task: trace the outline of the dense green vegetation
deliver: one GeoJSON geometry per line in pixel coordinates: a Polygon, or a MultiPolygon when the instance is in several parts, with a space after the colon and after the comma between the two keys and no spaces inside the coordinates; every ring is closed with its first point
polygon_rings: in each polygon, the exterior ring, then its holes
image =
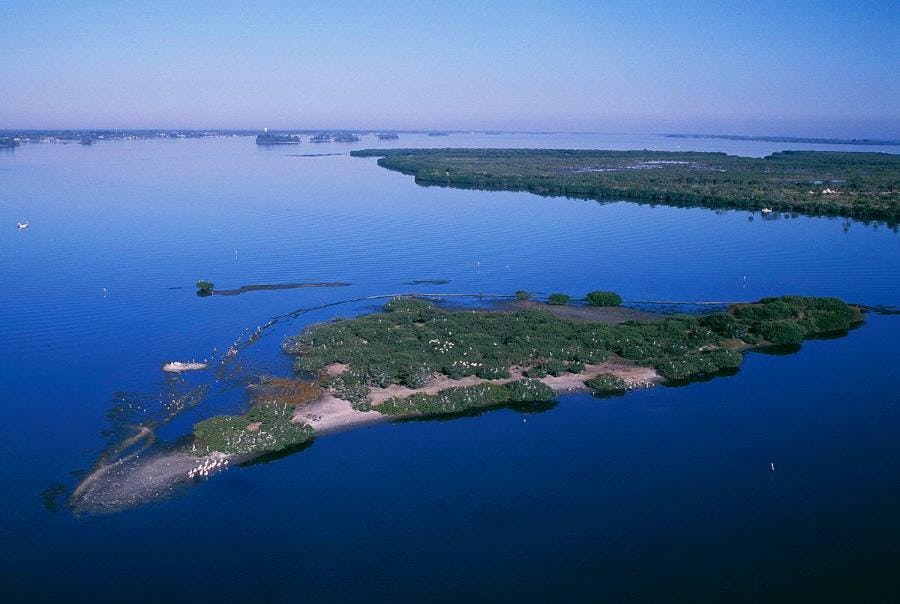
{"type": "Polygon", "coordinates": [[[197,289],[199,294],[205,295],[211,293],[214,287],[214,283],[210,281],[206,280],[199,280],[196,284],[197,289]]]}
{"type": "Polygon", "coordinates": [[[556,305],[563,306],[569,304],[572,298],[568,295],[563,293],[552,293],[548,298],[548,304],[552,305],[556,305]]]}
{"type": "Polygon", "coordinates": [[[758,303],[738,306],[726,312],[700,316],[673,315],[658,321],[630,321],[614,325],[560,318],[545,309],[527,309],[505,312],[445,311],[422,299],[393,298],[380,313],[312,326],[285,343],[285,350],[298,356],[296,367],[300,372],[322,376],[323,383],[360,409],[368,409],[369,388],[398,384],[416,388],[423,386],[434,373],[453,378],[475,376],[485,379],[509,378],[511,367],[521,367],[529,378],[581,371],[584,365],[598,363],[613,357],[653,368],[669,381],[680,381],[739,367],[742,356],[734,350],[745,345],[792,342],[809,335],[845,330],[860,320],[857,310],[834,298],[789,297],[767,298],[758,303]],[[326,376],[324,369],[332,363],[344,363],[350,368],[335,377],[326,376]]]}
{"type": "Polygon", "coordinates": [[[532,297],[531,293],[525,290],[517,290],[514,295],[516,300],[523,301],[528,300],[532,297]]]}
{"type": "Polygon", "coordinates": [[[856,311],[839,300],[832,298],[808,298],[791,296],[787,297],[764,299],[760,305],[741,305],[733,310],[734,326],[724,328],[745,341],[750,341],[755,337],[774,344],[798,344],[807,336],[844,330],[855,321],[856,311]],[[749,337],[740,329],[739,325],[754,326],[749,337]]]}
{"type": "Polygon", "coordinates": [[[195,424],[193,432],[198,454],[206,454],[216,451],[227,454],[250,455],[275,452],[300,445],[312,439],[314,430],[306,424],[292,422],[293,408],[289,405],[266,402],[254,404],[246,414],[239,416],[216,416],[195,424]]]}
{"type": "Polygon", "coordinates": [[[483,383],[475,386],[448,388],[435,395],[418,394],[403,398],[392,398],[378,406],[378,412],[395,416],[420,415],[444,415],[462,412],[470,409],[514,403],[529,402],[547,402],[555,400],[556,395],[552,389],[537,380],[518,380],[504,384],[483,383]]]}
{"type": "Polygon", "coordinates": [[[607,373],[603,373],[585,382],[585,384],[594,390],[595,394],[600,395],[620,394],[626,392],[627,388],[627,383],[620,377],[607,373]]]}
{"type": "Polygon", "coordinates": [[[616,293],[607,291],[598,291],[600,290],[588,293],[585,298],[586,304],[593,306],[618,306],[622,304],[622,299],[620,295],[616,293]]]}
{"type": "Polygon", "coordinates": [[[579,360],[572,360],[552,359],[543,359],[527,369],[523,372],[526,377],[533,378],[540,378],[548,376],[559,376],[568,373],[581,373],[584,369],[584,363],[579,360]]]}
{"type": "Polygon", "coordinates": [[[772,208],[779,211],[848,216],[868,220],[883,220],[895,225],[900,219],[900,155],[883,153],[802,151],[784,151],[761,158],[730,156],[723,153],[689,152],[503,149],[381,149],[352,151],[351,156],[379,157],[379,165],[411,175],[421,184],[492,189],[526,190],[537,194],[595,198],[625,198],[661,204],[748,209],[772,208]]]}

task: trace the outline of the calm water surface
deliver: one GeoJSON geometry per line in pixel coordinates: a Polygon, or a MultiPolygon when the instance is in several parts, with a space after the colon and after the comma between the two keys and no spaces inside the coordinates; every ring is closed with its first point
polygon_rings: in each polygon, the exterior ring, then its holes
{"type": "MultiPolygon", "coordinates": [[[[564,396],[552,410],[528,415],[502,409],[463,419],[383,425],[321,438],[305,451],[270,463],[235,469],[161,501],[116,514],[74,516],[46,489],[56,484],[70,488],[126,422],[135,422],[209,375],[172,379],[158,369],[166,359],[218,359],[231,344],[275,315],[352,298],[403,291],[539,292],[613,289],[629,300],[751,300],[774,294],[832,295],[863,304],[900,306],[900,235],[891,229],[838,219],[789,217],[538,197],[523,193],[420,188],[411,178],[380,169],[371,158],[289,156],[375,146],[377,142],[264,149],[245,138],[208,140],[111,142],[94,145],[28,145],[0,155],[0,394],[1,405],[0,593],[7,599],[175,600],[220,597],[295,601],[299,597],[456,600],[465,597],[544,600],[569,596],[657,601],[677,599],[878,599],[894,590],[900,554],[900,410],[896,384],[900,317],[870,315],[867,324],[841,339],[809,341],[794,355],[749,354],[739,374],[679,388],[659,388],[605,401],[582,395],[564,396]],[[253,292],[231,297],[197,298],[192,284],[204,277],[223,289],[261,283],[347,281],[350,287],[253,292]],[[447,285],[404,285],[415,279],[447,279],[447,285]],[[30,220],[30,230],[16,231],[16,220],[30,220]]],[[[445,138],[409,135],[393,145],[693,149],[762,156],[785,144],[597,135],[455,135],[445,138]]],[[[368,311],[373,304],[361,302],[314,311],[276,326],[239,356],[246,373],[288,373],[291,362],[278,349],[283,338],[316,321],[368,311]]],[[[177,440],[197,419],[242,405],[242,389],[219,387],[211,398],[164,429],[160,437],[177,440]]]]}

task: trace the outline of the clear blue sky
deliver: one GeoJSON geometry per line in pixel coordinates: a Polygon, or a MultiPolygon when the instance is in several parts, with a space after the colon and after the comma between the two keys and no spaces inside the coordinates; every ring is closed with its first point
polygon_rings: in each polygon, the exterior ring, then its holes
{"type": "Polygon", "coordinates": [[[97,127],[223,127],[515,129],[621,132],[681,131],[846,136],[900,136],[900,2],[572,2],[428,1],[310,2],[189,2],[22,2],[7,0],[0,4],[0,128],[97,127]]]}

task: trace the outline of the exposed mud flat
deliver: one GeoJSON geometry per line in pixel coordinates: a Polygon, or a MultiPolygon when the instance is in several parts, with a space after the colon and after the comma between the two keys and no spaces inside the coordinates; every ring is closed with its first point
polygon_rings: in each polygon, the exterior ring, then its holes
{"type": "Polygon", "coordinates": [[[134,456],[124,461],[96,469],[73,493],[69,502],[72,509],[77,513],[100,513],[117,511],[167,496],[181,486],[190,481],[188,475],[201,461],[197,458],[182,452],[165,452],[134,456]]]}
{"type": "Polygon", "coordinates": [[[450,281],[445,279],[418,279],[409,281],[402,283],[405,285],[442,285],[450,283],[450,281]]]}
{"type": "Polygon", "coordinates": [[[212,294],[217,295],[232,296],[255,291],[268,291],[307,288],[346,287],[351,285],[351,283],[345,282],[323,282],[319,283],[298,283],[276,284],[253,284],[242,286],[236,289],[227,289],[223,290],[219,289],[212,290],[212,294]]]}
{"type": "Polygon", "coordinates": [[[509,310],[536,309],[546,310],[558,317],[563,319],[596,322],[609,325],[613,325],[629,321],[658,321],[666,318],[665,314],[650,312],[622,306],[599,306],[555,305],[534,301],[516,301],[508,304],[509,310]]]}
{"type": "Polygon", "coordinates": [[[318,435],[327,434],[360,426],[389,421],[394,419],[375,410],[367,411],[362,411],[354,409],[350,402],[336,397],[333,393],[327,392],[318,400],[304,405],[296,410],[292,421],[302,422],[313,428],[318,435]]]}

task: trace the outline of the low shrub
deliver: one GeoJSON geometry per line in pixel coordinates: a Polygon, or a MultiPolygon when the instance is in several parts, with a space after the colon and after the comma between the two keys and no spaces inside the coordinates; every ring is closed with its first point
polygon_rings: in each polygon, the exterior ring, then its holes
{"type": "Polygon", "coordinates": [[[476,408],[495,406],[510,403],[533,402],[548,402],[556,399],[555,393],[547,386],[536,380],[519,380],[505,384],[481,384],[473,386],[448,388],[435,395],[418,394],[403,398],[392,398],[377,406],[376,410],[384,414],[394,416],[417,415],[444,415],[457,413],[476,408]]]}
{"type": "Polygon", "coordinates": [[[369,398],[369,388],[364,379],[352,371],[346,371],[338,376],[324,381],[323,384],[332,388],[337,397],[350,402],[352,407],[357,410],[366,411],[371,409],[369,398]]]}
{"type": "Polygon", "coordinates": [[[698,376],[711,375],[723,370],[729,370],[738,368],[742,361],[742,355],[738,352],[720,349],[701,352],[694,352],[676,357],[670,357],[656,362],[654,366],[658,373],[667,380],[675,382],[682,382],[698,376]]]}
{"type": "Polygon", "coordinates": [[[293,411],[289,406],[270,403],[261,403],[253,406],[246,414],[239,416],[216,416],[195,424],[193,431],[195,444],[200,454],[208,454],[215,451],[228,454],[258,454],[275,452],[302,444],[312,439],[315,433],[309,425],[292,422],[293,411]]]}
{"type": "Polygon", "coordinates": [[[620,394],[627,391],[627,383],[621,378],[609,373],[602,373],[584,383],[593,390],[595,394],[601,395],[608,394],[620,394]]]}
{"type": "Polygon", "coordinates": [[[550,402],[556,399],[556,393],[548,386],[537,380],[518,380],[504,385],[510,394],[509,402],[550,402]]]}
{"type": "Polygon", "coordinates": [[[600,290],[588,293],[585,298],[586,304],[593,306],[619,306],[622,302],[621,296],[613,292],[607,291],[598,291],[600,290]]]}
{"type": "Polygon", "coordinates": [[[785,319],[783,320],[763,321],[756,326],[756,331],[767,341],[773,344],[800,344],[804,338],[806,331],[802,325],[794,320],[785,319]]]}
{"type": "Polygon", "coordinates": [[[699,323],[704,326],[709,328],[719,335],[725,338],[734,338],[743,340],[748,335],[748,328],[746,324],[739,321],[732,313],[718,312],[700,318],[699,323]]]}
{"type": "Polygon", "coordinates": [[[541,378],[548,375],[553,376],[558,376],[567,373],[580,373],[584,368],[583,363],[577,362],[564,361],[559,359],[550,359],[542,361],[524,372],[525,376],[531,378],[541,378]]]}
{"type": "Polygon", "coordinates": [[[548,299],[548,304],[553,305],[568,305],[572,299],[569,295],[561,293],[552,293],[548,299]]]}

